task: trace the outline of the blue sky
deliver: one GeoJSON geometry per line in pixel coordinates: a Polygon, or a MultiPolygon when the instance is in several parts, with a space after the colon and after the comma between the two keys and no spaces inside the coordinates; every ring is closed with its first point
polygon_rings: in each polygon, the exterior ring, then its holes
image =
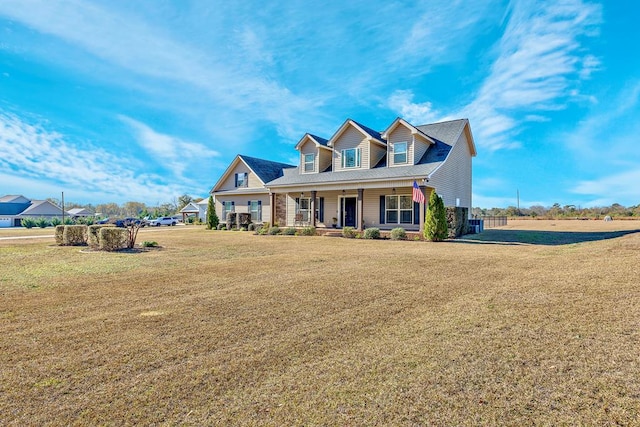
{"type": "Polygon", "coordinates": [[[546,2],[485,0],[273,2],[253,1],[121,0],[1,0],[0,5],[0,193],[38,198],[57,197],[64,191],[66,200],[83,203],[140,201],[152,205],[168,202],[185,193],[204,198],[237,153],[279,161],[296,162],[295,143],[307,132],[329,138],[348,117],[382,131],[399,115],[415,125],[456,118],[469,118],[478,151],[473,170],[473,206],[504,207],[515,204],[518,190],[521,207],[558,203],[591,206],[640,203],[640,153],[636,141],[640,132],[640,59],[635,46],[640,2],[563,0],[546,2]]]}

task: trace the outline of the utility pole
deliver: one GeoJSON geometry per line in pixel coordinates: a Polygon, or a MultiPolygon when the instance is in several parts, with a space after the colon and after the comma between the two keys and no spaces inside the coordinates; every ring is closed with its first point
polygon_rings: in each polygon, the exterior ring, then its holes
{"type": "Polygon", "coordinates": [[[62,192],[61,205],[62,203],[62,223],[64,226],[65,221],[65,217],[64,200],[64,192],[62,192]]]}
{"type": "Polygon", "coordinates": [[[519,193],[519,189],[517,189],[517,207],[518,215],[520,215],[520,210],[519,193]]]}

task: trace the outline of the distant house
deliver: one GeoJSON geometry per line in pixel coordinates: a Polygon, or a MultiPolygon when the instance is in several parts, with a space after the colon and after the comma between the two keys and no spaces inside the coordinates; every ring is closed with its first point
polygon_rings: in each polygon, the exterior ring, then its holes
{"type": "Polygon", "coordinates": [[[192,217],[200,220],[205,222],[207,213],[208,200],[206,198],[198,202],[191,202],[181,209],[180,212],[182,215],[182,221],[185,222],[188,217],[192,217]]]}
{"type": "Polygon", "coordinates": [[[70,217],[74,218],[78,218],[82,217],[82,218],[86,217],[90,217],[94,216],[94,213],[84,208],[75,208],[67,210],[67,211],[70,217]]]}
{"type": "Polygon", "coordinates": [[[54,204],[46,200],[31,200],[21,195],[7,195],[0,198],[0,227],[20,227],[22,218],[45,218],[62,217],[62,209],[54,204]]]}
{"type": "Polygon", "coordinates": [[[272,222],[284,226],[346,227],[376,227],[387,229],[402,227],[408,230],[423,230],[425,215],[424,204],[415,202],[421,193],[426,201],[434,190],[443,198],[445,205],[472,208],[472,157],[476,157],[476,149],[468,119],[462,119],[416,126],[398,117],[384,131],[376,131],[348,118],[329,139],[306,133],[295,146],[299,160],[298,165],[290,165],[239,155],[232,162],[211,190],[216,202],[216,210],[222,220],[228,212],[250,212],[253,222],[272,222]]]}

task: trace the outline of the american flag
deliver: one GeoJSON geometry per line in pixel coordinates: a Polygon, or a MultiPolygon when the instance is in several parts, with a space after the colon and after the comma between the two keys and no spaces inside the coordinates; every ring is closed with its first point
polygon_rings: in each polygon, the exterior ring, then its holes
{"type": "Polygon", "coordinates": [[[419,187],[416,181],[414,180],[413,186],[412,197],[413,201],[419,203],[425,203],[425,199],[424,195],[422,191],[419,187]]]}

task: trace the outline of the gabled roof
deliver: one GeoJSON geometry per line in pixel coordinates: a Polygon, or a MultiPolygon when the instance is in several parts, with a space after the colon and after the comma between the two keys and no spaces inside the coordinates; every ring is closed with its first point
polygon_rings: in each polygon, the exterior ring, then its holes
{"type": "Polygon", "coordinates": [[[453,120],[430,124],[417,126],[417,129],[433,138],[438,139],[449,145],[454,145],[462,133],[463,132],[467,132],[467,136],[470,152],[472,156],[476,156],[477,153],[474,140],[470,128],[468,119],[456,119],[458,120],[453,120]]]}
{"type": "Polygon", "coordinates": [[[34,200],[30,206],[19,215],[28,215],[32,216],[41,215],[62,215],[62,209],[47,200],[34,200]]]}
{"type": "Polygon", "coordinates": [[[264,184],[283,175],[283,169],[295,167],[293,165],[277,162],[257,158],[246,156],[239,156],[247,165],[259,178],[264,184]]]}
{"type": "Polygon", "coordinates": [[[5,216],[13,216],[19,214],[29,207],[30,203],[22,203],[2,202],[0,205],[0,215],[5,216]]]}
{"type": "Polygon", "coordinates": [[[394,121],[381,135],[385,140],[388,139],[388,135],[398,126],[403,126],[410,130],[411,134],[418,137],[422,139],[428,143],[433,144],[434,140],[422,131],[405,120],[399,117],[394,120],[394,121]]]}
{"type": "MultiPolygon", "coordinates": [[[[445,162],[453,147],[457,142],[462,132],[468,131],[468,120],[462,119],[414,127],[420,132],[431,139],[433,143],[416,165],[397,166],[390,168],[386,166],[386,161],[384,157],[372,169],[363,169],[335,172],[325,172],[313,174],[298,174],[296,169],[286,170],[282,177],[268,183],[267,187],[290,186],[313,184],[385,180],[404,179],[418,177],[428,177],[440,167],[445,162]]],[[[468,137],[472,153],[475,155],[475,147],[472,139],[468,137]]]]}
{"type": "Polygon", "coordinates": [[[195,202],[190,202],[180,210],[181,213],[194,212],[199,212],[200,209],[199,208],[195,202]]]}
{"type": "Polygon", "coordinates": [[[85,216],[90,216],[94,214],[90,211],[84,208],[73,208],[66,211],[73,216],[80,216],[84,215],[85,216]]]}
{"type": "Polygon", "coordinates": [[[263,184],[283,176],[283,170],[289,168],[294,168],[295,166],[288,164],[261,159],[243,155],[237,155],[235,159],[234,159],[211,190],[211,193],[215,191],[218,186],[223,183],[227,176],[237,165],[240,162],[244,163],[256,176],[263,184]]]}
{"type": "Polygon", "coordinates": [[[306,133],[296,145],[294,149],[299,150],[305,142],[309,140],[309,141],[313,142],[316,147],[318,147],[329,148],[327,144],[328,144],[328,140],[324,138],[308,133],[306,133]]]}
{"type": "Polygon", "coordinates": [[[329,147],[333,147],[334,143],[337,141],[344,131],[350,127],[352,127],[356,129],[360,132],[369,140],[377,143],[386,147],[386,141],[382,137],[380,133],[351,119],[347,119],[343,124],[327,143],[329,147]]]}
{"type": "Polygon", "coordinates": [[[1,197],[0,198],[0,203],[30,203],[30,200],[25,197],[21,195],[6,195],[1,197]]]}

